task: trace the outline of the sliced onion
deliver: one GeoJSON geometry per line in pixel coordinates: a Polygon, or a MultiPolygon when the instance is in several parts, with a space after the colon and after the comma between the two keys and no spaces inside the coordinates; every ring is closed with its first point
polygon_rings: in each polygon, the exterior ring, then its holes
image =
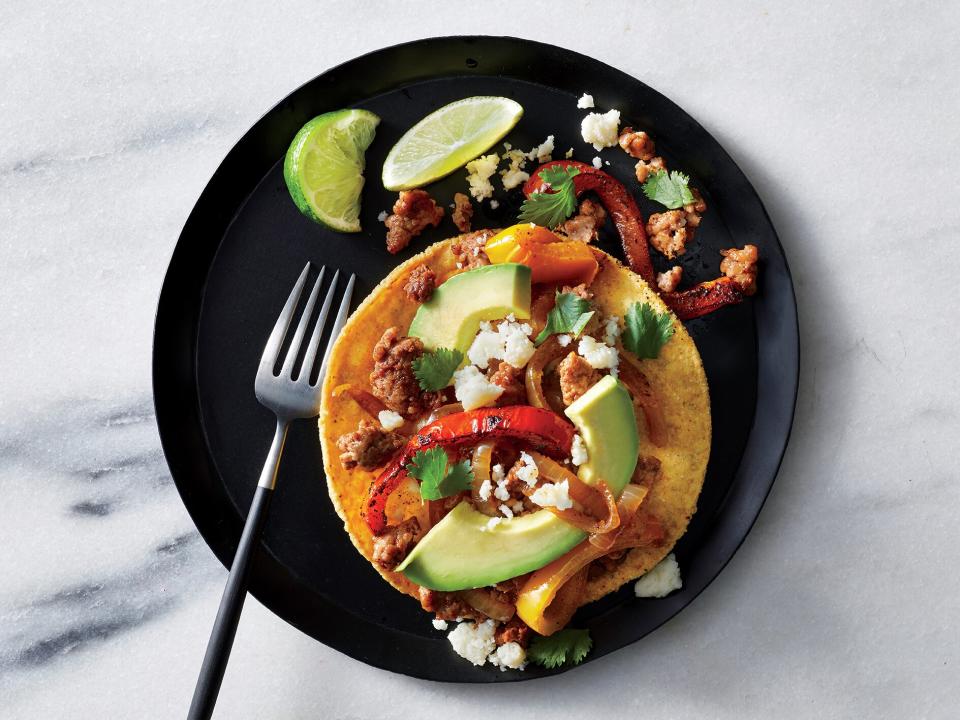
{"type": "Polygon", "coordinates": [[[646,376],[629,360],[622,356],[622,361],[619,367],[619,378],[629,390],[636,405],[640,407],[644,415],[650,440],[656,447],[662,447],[666,444],[667,436],[667,428],[662,408],[656,395],[646,376]]]}
{"type": "Polygon", "coordinates": [[[492,499],[482,500],[479,495],[480,488],[483,483],[491,478],[491,466],[494,443],[480,443],[473,451],[471,459],[471,466],[474,477],[474,481],[471,487],[471,496],[475,506],[489,515],[497,515],[496,503],[492,503],[492,499]]]}
{"type": "Polygon", "coordinates": [[[440,418],[450,414],[462,412],[464,411],[462,404],[458,402],[441,406],[432,411],[430,415],[417,423],[417,428],[418,430],[440,418]]]}
{"type": "Polygon", "coordinates": [[[566,351],[558,342],[556,336],[551,336],[538,348],[528,362],[525,374],[525,384],[529,403],[535,407],[553,409],[546,398],[543,388],[543,375],[547,366],[553,361],[559,359],[566,351]]]}
{"type": "MultiPolygon", "coordinates": [[[[628,484],[624,489],[617,504],[617,508],[622,528],[627,526],[633,519],[639,507],[648,494],[648,488],[632,484],[628,484]]],[[[599,549],[608,552],[613,546],[621,533],[594,534],[589,537],[589,542],[599,549]]]]}
{"type": "Polygon", "coordinates": [[[336,397],[345,394],[353,400],[368,414],[373,418],[377,419],[380,412],[388,409],[383,402],[366,390],[359,389],[348,383],[336,387],[333,392],[333,396],[336,397]]]}
{"type": "MultiPolygon", "coordinates": [[[[611,532],[619,526],[620,522],[616,499],[605,482],[601,481],[595,486],[587,485],[575,474],[555,461],[537,452],[530,452],[538,467],[542,479],[546,482],[557,483],[565,481],[568,483],[568,494],[575,503],[584,509],[568,509],[560,510],[554,507],[546,508],[566,522],[590,534],[603,534],[611,532]]],[[[523,487],[523,493],[531,495],[535,488],[523,487]]]]}
{"type": "Polygon", "coordinates": [[[516,609],[514,605],[498,598],[492,591],[485,589],[473,589],[462,591],[460,594],[464,601],[488,617],[501,622],[506,622],[514,616],[516,609]]]}

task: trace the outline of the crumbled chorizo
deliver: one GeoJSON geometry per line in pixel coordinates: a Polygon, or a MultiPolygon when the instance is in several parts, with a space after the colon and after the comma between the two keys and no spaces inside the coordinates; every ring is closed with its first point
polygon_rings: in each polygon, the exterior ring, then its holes
{"type": "Polygon", "coordinates": [[[363,418],[360,422],[357,430],[343,435],[337,440],[337,447],[342,451],[339,459],[345,470],[350,470],[358,466],[370,470],[381,466],[404,444],[405,440],[402,436],[395,432],[382,430],[377,424],[363,418]]]}
{"type": "Polygon", "coordinates": [[[388,408],[406,417],[414,417],[441,404],[443,396],[441,392],[423,392],[413,372],[412,361],[423,354],[424,348],[422,341],[417,338],[401,336],[399,328],[392,327],[387,329],[373,350],[374,368],[369,377],[373,395],[383,402],[388,408]]]}
{"type": "Polygon", "coordinates": [[[484,250],[487,240],[495,234],[494,230],[484,229],[465,234],[455,239],[450,246],[451,251],[457,259],[459,267],[470,269],[489,265],[490,261],[484,250]]]}
{"type": "Polygon", "coordinates": [[[618,140],[620,146],[626,153],[635,158],[647,161],[651,160],[656,154],[654,142],[646,132],[642,131],[634,131],[632,127],[624,127],[621,131],[618,140]]]}
{"type": "Polygon", "coordinates": [[[419,597],[422,607],[425,611],[435,613],[437,619],[452,621],[463,619],[471,619],[479,622],[487,619],[486,615],[478,611],[459,597],[458,593],[438,591],[423,587],[419,587],[419,597]]]}
{"type": "Polygon", "coordinates": [[[398,198],[393,207],[393,213],[384,220],[387,227],[386,245],[389,253],[395,254],[407,247],[412,239],[417,236],[428,226],[438,226],[444,215],[444,209],[438,206],[426,191],[419,189],[401,191],[398,198]]]}
{"type": "Polygon", "coordinates": [[[725,276],[733,279],[745,295],[754,295],[757,289],[756,283],[757,275],[758,248],[751,244],[746,244],[742,249],[732,248],[720,251],[724,258],[721,262],[720,269],[725,276]]]}
{"type": "Polygon", "coordinates": [[[452,215],[453,222],[460,232],[465,233],[470,232],[474,209],[468,196],[462,193],[454,193],[454,209],[452,215]]]}
{"type": "Polygon", "coordinates": [[[416,543],[420,536],[420,526],[417,517],[410,517],[397,525],[388,527],[384,532],[373,537],[373,546],[372,559],[375,564],[386,570],[392,570],[403,561],[411,547],[416,543]]]}
{"type": "Polygon", "coordinates": [[[666,171],[666,166],[662,157],[657,156],[647,160],[639,160],[635,166],[635,174],[637,179],[641,184],[646,182],[651,175],[661,170],[666,171]]]}
{"type": "Polygon", "coordinates": [[[674,266],[669,270],[657,274],[656,279],[657,284],[660,290],[664,292],[671,292],[675,291],[682,277],[682,266],[674,266]]]}
{"type": "Polygon", "coordinates": [[[580,205],[578,213],[560,226],[560,230],[571,239],[589,243],[597,239],[599,230],[606,220],[607,214],[602,205],[589,199],[584,199],[580,205]]]}
{"type": "Polygon", "coordinates": [[[423,263],[415,267],[411,272],[404,286],[404,290],[410,299],[416,302],[424,302],[430,299],[436,287],[436,275],[433,270],[423,263]]]}
{"type": "Polygon", "coordinates": [[[499,365],[488,377],[490,382],[504,389],[496,404],[501,407],[526,403],[526,393],[524,379],[524,369],[515,367],[505,361],[499,361],[499,365]]]}
{"type": "Polygon", "coordinates": [[[590,389],[600,378],[600,373],[595,369],[583,358],[575,352],[570,352],[560,363],[557,367],[557,372],[559,380],[564,404],[568,406],[574,402],[590,389]]]}
{"type": "Polygon", "coordinates": [[[575,286],[563,286],[561,289],[561,294],[572,293],[585,300],[592,300],[595,294],[590,290],[586,284],[582,283],[575,286]]]}
{"type": "Polygon", "coordinates": [[[693,228],[687,228],[687,221],[685,213],[678,209],[650,215],[648,219],[646,228],[650,244],[669,259],[673,258],[685,252],[687,242],[693,238],[693,228]]]}
{"type": "Polygon", "coordinates": [[[511,642],[515,642],[526,648],[530,641],[532,630],[523,620],[516,616],[501,625],[495,630],[494,639],[498,646],[511,642]]]}

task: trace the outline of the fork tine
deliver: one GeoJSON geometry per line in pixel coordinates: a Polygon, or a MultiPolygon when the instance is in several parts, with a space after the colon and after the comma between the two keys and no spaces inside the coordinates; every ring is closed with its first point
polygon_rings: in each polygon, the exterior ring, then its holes
{"type": "Polygon", "coordinates": [[[324,377],[333,345],[346,321],[350,306],[356,275],[351,274],[346,287],[344,293],[337,315],[332,326],[329,338],[322,362],[318,379],[318,383],[322,382],[324,377]]]}
{"type": "Polygon", "coordinates": [[[302,345],[303,339],[306,334],[325,273],[325,265],[321,270],[309,297],[289,347],[280,372],[280,377],[288,378],[292,377],[293,368],[302,345]]]}
{"type": "Polygon", "coordinates": [[[264,349],[260,363],[261,367],[269,366],[271,373],[278,357],[280,348],[288,330],[295,309],[299,301],[310,267],[310,262],[307,262],[273,328],[264,349]]]}
{"type": "Polygon", "coordinates": [[[319,346],[322,333],[325,326],[336,288],[339,276],[339,270],[337,270],[334,275],[322,306],[311,337],[299,377],[309,382],[309,377],[317,356],[319,346]]]}

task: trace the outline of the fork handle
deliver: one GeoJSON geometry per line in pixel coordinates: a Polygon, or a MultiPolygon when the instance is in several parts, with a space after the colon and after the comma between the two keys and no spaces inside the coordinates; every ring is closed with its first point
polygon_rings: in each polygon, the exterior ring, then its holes
{"type": "Polygon", "coordinates": [[[263,529],[271,500],[287,430],[287,423],[278,422],[276,433],[247,516],[238,547],[229,574],[205,654],[188,715],[188,720],[208,720],[212,715],[235,636],[247,589],[249,567],[263,529]]]}

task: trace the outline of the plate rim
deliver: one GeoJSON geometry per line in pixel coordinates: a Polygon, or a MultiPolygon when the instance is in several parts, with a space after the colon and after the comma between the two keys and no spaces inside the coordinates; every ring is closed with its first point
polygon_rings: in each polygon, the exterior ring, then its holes
{"type": "MultiPolygon", "coordinates": [[[[209,518],[209,506],[199,507],[192,497],[186,469],[176,470],[183,451],[169,426],[168,405],[176,403],[163,395],[176,386],[177,373],[164,361],[162,347],[172,327],[183,324],[179,316],[171,318],[169,313],[190,303],[175,302],[179,265],[185,252],[184,241],[200,208],[212,202],[208,197],[229,168],[230,160],[243,152],[245,145],[266,120],[282,109],[287,100],[326,77],[359,62],[421,46],[456,44],[479,45],[485,42],[519,43],[526,50],[539,47],[568,54],[571,58],[625,78],[649,90],[692,124],[695,130],[711,140],[724,159],[743,178],[771,234],[770,239],[782,257],[791,313],[781,319],[786,331],[786,377],[781,370],[780,381],[787,380],[791,387],[789,407],[784,407],[784,427],[776,433],[782,438],[775,450],[769,480],[764,480],[759,499],[754,486],[749,521],[740,524],[742,531],[704,582],[675,609],[669,609],[641,636],[616,645],[589,659],[612,654],[654,632],[693,602],[717,578],[749,536],[779,474],[791,436],[799,394],[800,354],[799,314],[792,275],[782,243],[757,188],[721,143],[694,118],[656,88],[616,67],[573,50],[514,36],[486,35],[456,35],[423,38],[375,49],[334,65],[290,91],[249,126],[219,162],[190,210],[171,253],[157,299],[152,342],[152,393],[157,426],[164,457],[183,504],[204,541],[224,567],[229,569],[244,516],[209,518]],[[224,534],[235,537],[225,542],[224,534]],[[233,525],[224,531],[222,524],[233,525]]],[[[389,665],[380,656],[372,657],[355,652],[349,643],[322,641],[295,619],[276,611],[277,588],[271,585],[263,559],[271,554],[261,542],[251,570],[249,592],[281,619],[331,648],[374,667],[423,679],[444,682],[509,682],[534,680],[557,672],[515,673],[451,678],[443,673],[422,673],[389,665]]],[[[190,385],[195,402],[192,410],[202,431],[203,425],[196,374],[197,337],[203,296],[202,290],[192,314],[190,345],[192,349],[190,385]]],[[[756,433],[756,416],[762,400],[758,391],[753,420],[731,487],[736,485],[747,450],[756,433]]],[[[200,449],[214,477],[219,477],[203,431],[200,449]]],[[[427,72],[391,86],[397,88],[416,82],[450,75],[427,72]]],[[[202,271],[204,287],[209,268],[221,243],[217,241],[202,271]]],[[[715,524],[703,537],[704,545],[719,523],[715,524]]],[[[760,386],[759,331],[757,390],[760,386]]],[[[726,508],[717,508],[717,521],[726,513],[726,508]]],[[[236,209],[223,226],[227,228],[236,216],[236,209]]],[[[368,624],[364,619],[347,612],[352,619],[368,624]]],[[[529,78],[510,75],[512,79],[530,82],[529,78]]],[[[751,316],[756,324],[757,314],[755,305],[751,316]]],[[[183,416],[182,411],[171,410],[173,416],[183,416]]]]}

